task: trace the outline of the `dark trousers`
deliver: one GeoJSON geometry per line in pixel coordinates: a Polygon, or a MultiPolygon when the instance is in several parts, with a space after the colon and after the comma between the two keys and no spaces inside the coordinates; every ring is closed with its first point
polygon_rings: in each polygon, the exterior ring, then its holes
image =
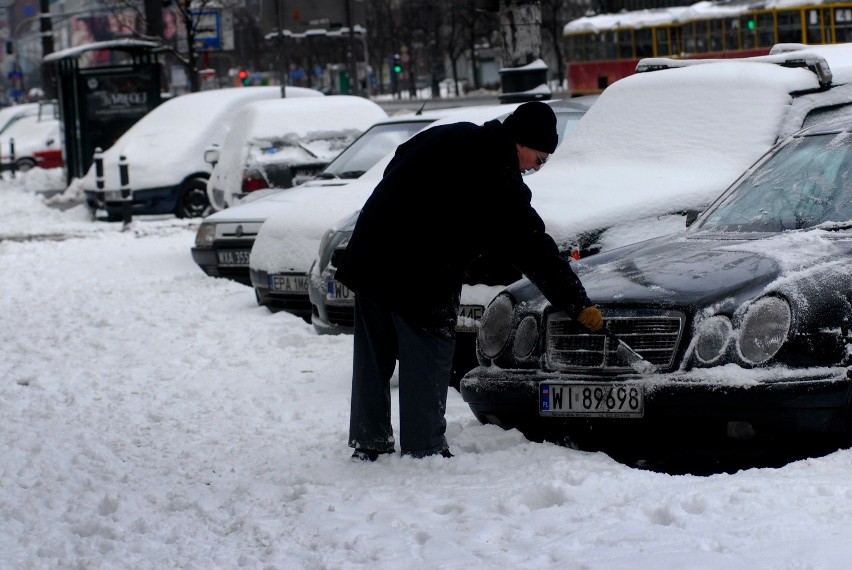
{"type": "Polygon", "coordinates": [[[399,362],[399,392],[400,446],[403,454],[421,457],[447,449],[445,412],[455,341],[453,332],[428,330],[413,324],[359,293],[355,298],[354,346],[349,446],[385,452],[393,452],[395,441],[391,424],[391,405],[390,382],[398,359],[399,362]]]}

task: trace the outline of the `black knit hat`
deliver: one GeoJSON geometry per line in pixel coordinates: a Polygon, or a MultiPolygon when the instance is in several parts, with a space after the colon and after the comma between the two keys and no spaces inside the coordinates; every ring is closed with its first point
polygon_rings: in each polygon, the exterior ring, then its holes
{"type": "Polygon", "coordinates": [[[513,141],[524,146],[549,154],[555,151],[558,140],[556,129],[556,117],[550,106],[539,101],[535,101],[522,104],[504,120],[504,125],[513,141]]]}

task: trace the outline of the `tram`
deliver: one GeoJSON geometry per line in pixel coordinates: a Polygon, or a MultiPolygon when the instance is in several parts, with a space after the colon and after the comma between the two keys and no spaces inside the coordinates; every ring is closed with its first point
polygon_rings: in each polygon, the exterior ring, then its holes
{"type": "Polygon", "coordinates": [[[852,3],[779,0],[757,2],[739,0],[716,2],[704,1],[688,6],[651,9],[583,17],[565,24],[563,35],[566,47],[569,88],[572,96],[599,93],[614,81],[633,73],[639,60],[646,57],[693,58],[729,58],[767,55],[774,44],[787,43],[815,45],[852,42],[852,3]]]}

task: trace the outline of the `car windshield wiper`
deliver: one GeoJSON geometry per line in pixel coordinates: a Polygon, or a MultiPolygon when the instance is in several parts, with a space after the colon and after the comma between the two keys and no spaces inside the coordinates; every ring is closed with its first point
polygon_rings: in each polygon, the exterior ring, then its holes
{"type": "Polygon", "coordinates": [[[297,141],[297,145],[304,150],[314,158],[319,158],[317,154],[309,148],[306,144],[301,141],[297,141]]]}
{"type": "Polygon", "coordinates": [[[315,177],[315,178],[320,179],[334,179],[338,178],[338,176],[330,172],[319,172],[315,177]]]}
{"type": "Polygon", "coordinates": [[[816,226],[815,225],[815,229],[821,229],[827,231],[840,231],[852,229],[852,220],[848,221],[842,222],[825,222],[816,226]]]}
{"type": "Polygon", "coordinates": [[[351,179],[359,178],[366,172],[362,170],[354,170],[352,171],[346,171],[339,174],[340,178],[348,179],[353,178],[351,179]]]}

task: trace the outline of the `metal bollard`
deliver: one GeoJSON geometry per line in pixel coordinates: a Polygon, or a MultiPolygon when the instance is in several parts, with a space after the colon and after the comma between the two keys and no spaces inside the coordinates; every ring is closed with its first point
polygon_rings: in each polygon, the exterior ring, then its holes
{"type": "Polygon", "coordinates": [[[101,147],[96,147],[93,156],[93,160],[95,167],[95,182],[98,190],[103,190],[105,185],[104,179],[103,162],[103,151],[101,147]]]}
{"type": "Polygon", "coordinates": [[[97,190],[101,192],[96,194],[96,197],[93,203],[87,203],[90,209],[90,216],[92,221],[95,221],[97,216],[98,204],[106,205],[106,195],[102,194],[105,184],[103,166],[103,152],[101,147],[96,147],[93,154],[93,163],[95,167],[95,182],[97,190]]]}
{"type": "Polygon", "coordinates": [[[10,156],[10,164],[11,178],[15,179],[16,175],[16,170],[17,170],[16,166],[15,145],[14,138],[9,138],[10,156]]]}
{"type": "Polygon", "coordinates": [[[132,222],[132,191],[129,184],[129,176],[127,159],[123,154],[119,158],[119,168],[120,188],[122,199],[122,210],[123,224],[125,228],[132,222]]]}

